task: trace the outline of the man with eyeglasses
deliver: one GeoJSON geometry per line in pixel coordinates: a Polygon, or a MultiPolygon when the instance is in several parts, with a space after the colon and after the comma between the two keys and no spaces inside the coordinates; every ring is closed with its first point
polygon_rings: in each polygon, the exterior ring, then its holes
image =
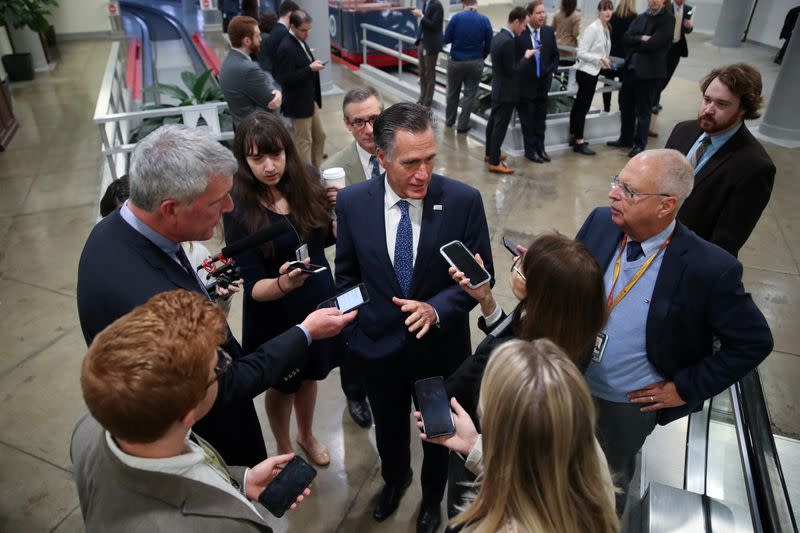
{"type": "MultiPolygon", "coordinates": [[[[218,379],[232,368],[233,359],[219,347],[228,337],[224,312],[201,295],[184,289],[161,293],[114,322],[94,339],[83,362],[80,382],[89,412],[78,421],[71,441],[71,458],[83,517],[87,531],[271,531],[264,519],[267,512],[256,500],[294,453],[272,457],[251,468],[228,467],[217,450],[193,432],[191,427],[211,410],[219,390],[218,379]]],[[[311,493],[307,488],[296,500],[301,501],[311,493]]]]}
{"type": "Polygon", "coordinates": [[[773,341],[767,322],[742,285],[742,265],[729,253],[697,236],[675,217],[692,188],[693,170],[686,158],[675,149],[648,150],[634,157],[611,182],[610,206],[593,210],[577,235],[605,271],[608,322],[599,336],[585,375],[598,409],[598,437],[622,491],[617,496],[617,513],[623,515],[629,487],[635,469],[636,455],[656,424],[666,424],[701,408],[704,401],[725,390],[758,365],[771,352],[773,341]]]}
{"type": "MultiPolygon", "coordinates": [[[[373,86],[364,86],[354,88],[348,91],[343,98],[342,107],[344,125],[353,137],[353,141],[344,148],[331,156],[323,164],[321,170],[339,167],[344,169],[348,186],[371,179],[383,179],[385,172],[376,154],[373,132],[373,124],[384,108],[381,96],[373,86]]],[[[346,398],[349,414],[358,425],[365,428],[372,426],[372,418],[366,396],[366,388],[356,364],[348,353],[340,365],[341,386],[346,398]]],[[[328,199],[335,206],[338,189],[332,186],[328,191],[328,199]]]]}

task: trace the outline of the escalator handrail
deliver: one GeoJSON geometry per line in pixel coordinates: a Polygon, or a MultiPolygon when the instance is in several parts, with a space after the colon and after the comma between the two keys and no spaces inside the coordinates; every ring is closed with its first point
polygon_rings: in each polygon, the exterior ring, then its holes
{"type": "Polygon", "coordinates": [[[756,369],[740,380],[731,390],[734,409],[737,415],[737,431],[744,447],[742,457],[746,461],[745,472],[751,473],[752,479],[744,481],[750,485],[759,512],[753,514],[754,519],[758,515],[763,530],[777,533],[798,531],[783,472],[774,439],[760,378],[756,369]]]}

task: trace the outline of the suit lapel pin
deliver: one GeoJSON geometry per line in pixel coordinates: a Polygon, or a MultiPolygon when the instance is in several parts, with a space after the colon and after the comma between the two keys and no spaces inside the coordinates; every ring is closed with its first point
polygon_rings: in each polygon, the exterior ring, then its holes
{"type": "Polygon", "coordinates": [[[436,211],[442,211],[443,207],[441,204],[436,204],[433,206],[433,210],[436,211]]]}

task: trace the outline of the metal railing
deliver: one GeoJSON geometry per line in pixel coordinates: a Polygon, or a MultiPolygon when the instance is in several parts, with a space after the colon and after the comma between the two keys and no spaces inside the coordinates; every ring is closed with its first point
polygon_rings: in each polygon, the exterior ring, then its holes
{"type": "Polygon", "coordinates": [[[142,121],[149,118],[170,117],[180,117],[181,122],[190,127],[197,127],[202,119],[214,138],[220,141],[233,139],[233,130],[222,131],[219,119],[219,111],[227,108],[227,103],[223,101],[195,105],[145,110],[135,109],[135,105],[125,84],[125,54],[120,54],[120,43],[114,42],[110,51],[99,92],[93,120],[98,125],[102,144],[102,151],[112,180],[127,172],[128,164],[128,154],[133,151],[135,144],[132,140],[132,134],[142,121]]]}

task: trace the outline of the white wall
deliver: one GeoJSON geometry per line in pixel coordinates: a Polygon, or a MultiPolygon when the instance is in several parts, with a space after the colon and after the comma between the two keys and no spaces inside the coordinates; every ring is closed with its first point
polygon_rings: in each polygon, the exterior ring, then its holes
{"type": "Polygon", "coordinates": [[[751,25],[748,35],[748,40],[754,41],[777,47],[781,46],[782,42],[778,38],[781,29],[787,12],[792,8],[800,4],[797,0],[759,0],[751,25]]]}
{"type": "Polygon", "coordinates": [[[59,0],[59,7],[53,9],[54,16],[53,21],[57,35],[65,35],[77,33],[110,33],[112,28],[107,11],[107,1],[103,0],[59,0]]]}

